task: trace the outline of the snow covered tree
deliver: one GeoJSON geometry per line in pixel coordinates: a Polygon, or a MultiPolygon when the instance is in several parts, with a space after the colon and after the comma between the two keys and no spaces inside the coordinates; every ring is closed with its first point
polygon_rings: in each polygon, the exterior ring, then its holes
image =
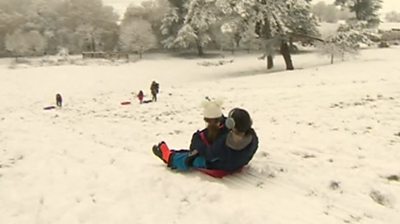
{"type": "Polygon", "coordinates": [[[327,40],[320,46],[322,54],[328,54],[331,59],[331,63],[333,65],[335,57],[341,57],[343,61],[346,54],[357,54],[361,44],[369,45],[372,43],[369,37],[371,34],[367,30],[363,29],[362,24],[358,23],[354,23],[356,24],[351,24],[341,25],[338,29],[337,33],[327,38],[327,40]]]}
{"type": "Polygon", "coordinates": [[[101,31],[90,25],[85,24],[77,27],[76,32],[79,38],[79,48],[85,51],[90,51],[95,52],[97,48],[97,46],[100,41],[99,38],[100,40],[101,31]]]}
{"type": "Polygon", "coordinates": [[[200,56],[204,55],[204,49],[211,40],[210,33],[211,27],[217,20],[217,12],[213,0],[189,0],[187,7],[188,11],[185,17],[184,23],[182,27],[178,32],[177,36],[174,42],[177,45],[186,48],[195,45],[197,49],[199,57],[200,56]]]}
{"type": "Polygon", "coordinates": [[[304,38],[318,34],[316,27],[317,23],[315,18],[311,14],[310,0],[284,0],[280,1],[270,0],[216,0],[217,7],[225,14],[231,16],[235,15],[243,20],[249,25],[254,25],[255,29],[255,34],[264,41],[265,54],[262,58],[267,57],[268,68],[273,68],[273,56],[278,48],[285,61],[288,70],[293,70],[294,68],[291,57],[290,49],[289,45],[294,36],[300,36],[304,38]]]}
{"type": "Polygon", "coordinates": [[[250,22],[246,20],[246,18],[240,16],[240,15],[232,13],[233,14],[226,14],[222,5],[217,5],[220,3],[216,0],[215,5],[217,9],[217,16],[216,14],[217,22],[213,25],[213,29],[211,38],[219,45],[221,49],[230,49],[233,54],[236,49],[246,49],[249,51],[254,48],[259,49],[259,42],[258,37],[255,32],[255,23],[250,22]]]}
{"type": "Polygon", "coordinates": [[[337,14],[336,7],[332,5],[327,5],[325,2],[321,1],[320,1],[312,7],[312,13],[321,21],[335,23],[338,21],[337,14]]]}
{"type": "MultiPolygon", "coordinates": [[[[219,23],[219,28],[222,35],[221,36],[221,40],[219,41],[222,46],[221,47],[230,49],[232,52],[233,55],[235,51],[235,50],[239,48],[241,44],[243,44],[249,47],[250,47],[253,36],[247,32],[249,29],[248,24],[246,24],[239,18],[229,18],[225,19],[220,25],[219,23]]],[[[249,31],[253,33],[254,33],[254,30],[249,31]]]]}
{"type": "Polygon", "coordinates": [[[157,41],[152,29],[151,25],[148,21],[142,20],[136,20],[126,24],[121,25],[121,31],[120,38],[121,48],[127,51],[133,51],[138,53],[141,59],[144,52],[153,48],[157,46],[157,41]]]}
{"type": "Polygon", "coordinates": [[[11,52],[17,57],[27,55],[41,55],[43,54],[46,47],[46,41],[45,39],[39,32],[35,31],[31,31],[27,32],[19,30],[18,30],[14,32],[14,33],[10,35],[10,34],[6,35],[5,42],[6,49],[11,52]]]}
{"type": "Polygon", "coordinates": [[[26,53],[28,48],[28,44],[26,43],[25,38],[21,31],[19,30],[11,34],[7,34],[5,38],[5,47],[6,49],[14,54],[14,56],[18,57],[26,53]]]}
{"type": "MultiPolygon", "coordinates": [[[[86,32],[93,36],[92,40],[96,41],[92,46],[91,50],[113,50],[118,42],[118,25],[117,27],[118,16],[114,12],[112,7],[104,6],[101,0],[87,0],[83,1],[79,0],[70,0],[68,1],[62,1],[62,4],[57,9],[59,14],[57,18],[60,27],[64,28],[64,32],[70,33],[71,31],[72,35],[67,35],[72,39],[67,39],[65,38],[63,42],[69,45],[72,41],[73,46],[82,42],[81,38],[84,31],[81,29],[83,25],[90,29],[86,32]]],[[[77,49],[78,52],[83,49],[77,49]]],[[[57,27],[56,31],[60,30],[57,27]]]]}
{"type": "Polygon", "coordinates": [[[382,7],[382,0],[335,0],[335,4],[340,5],[340,6],[349,8],[351,12],[355,12],[356,20],[361,21],[366,21],[371,26],[379,25],[380,21],[378,13],[378,12],[382,7]]]}
{"type": "Polygon", "coordinates": [[[163,46],[166,48],[176,48],[175,40],[177,36],[178,32],[182,27],[184,23],[184,19],[187,12],[187,2],[184,0],[168,0],[169,4],[169,7],[162,20],[162,23],[160,28],[162,34],[165,38],[162,42],[163,46]]]}
{"type": "Polygon", "coordinates": [[[131,5],[127,8],[122,21],[122,24],[138,19],[142,19],[147,21],[151,24],[154,34],[157,38],[157,43],[160,45],[164,37],[161,30],[162,22],[164,15],[168,12],[169,8],[169,4],[167,0],[147,0],[138,5],[131,5]]]}
{"type": "Polygon", "coordinates": [[[95,39],[96,41],[96,50],[113,50],[118,42],[118,31],[119,29],[117,24],[118,16],[113,12],[113,8],[109,6],[104,6],[101,0],[42,0],[0,0],[0,53],[4,55],[5,49],[4,43],[6,34],[13,34],[15,30],[21,30],[27,32],[35,30],[45,37],[47,44],[45,51],[48,53],[57,53],[58,47],[68,47],[71,53],[79,53],[83,50],[80,47],[82,40],[82,26],[93,27],[98,35],[95,39]]]}
{"type": "Polygon", "coordinates": [[[291,56],[289,45],[290,38],[289,35],[291,31],[289,27],[292,25],[290,21],[289,15],[291,8],[297,4],[301,4],[306,2],[301,1],[297,1],[287,0],[283,1],[263,0],[257,0],[255,6],[255,16],[254,18],[261,30],[257,32],[264,40],[265,48],[267,59],[267,67],[272,69],[273,65],[273,56],[277,48],[279,48],[279,52],[284,58],[287,70],[293,70],[294,68],[291,56]]]}
{"type": "Polygon", "coordinates": [[[345,20],[345,21],[353,17],[353,15],[348,8],[343,8],[339,9],[337,5],[333,4],[326,4],[325,2],[321,1],[320,1],[312,7],[312,13],[321,21],[327,22],[330,23],[335,23],[339,20],[345,20]]]}
{"type": "Polygon", "coordinates": [[[248,26],[244,28],[240,34],[241,39],[240,40],[240,46],[245,49],[249,52],[253,49],[256,50],[260,50],[261,48],[261,42],[259,37],[256,33],[255,31],[256,29],[256,24],[252,23],[246,25],[248,26]]]}
{"type": "Polygon", "coordinates": [[[273,68],[273,51],[269,51],[273,48],[268,47],[274,35],[278,35],[280,33],[276,25],[281,23],[279,21],[275,21],[274,13],[278,13],[278,5],[282,3],[277,1],[267,0],[252,0],[248,1],[234,0],[217,0],[216,5],[226,16],[231,17],[235,17],[239,18],[246,23],[248,27],[254,27],[254,31],[246,32],[250,36],[259,37],[259,38],[264,46],[265,54],[268,58],[268,68],[273,68]]]}
{"type": "Polygon", "coordinates": [[[324,43],[319,43],[316,45],[319,49],[321,54],[323,55],[327,55],[330,57],[331,63],[332,64],[334,64],[334,61],[336,57],[342,57],[343,60],[344,53],[338,44],[337,44],[330,40],[328,40],[324,43]]]}
{"type": "Polygon", "coordinates": [[[290,2],[288,14],[285,18],[284,22],[290,31],[289,38],[290,48],[293,52],[294,48],[293,43],[296,40],[305,44],[310,44],[314,42],[314,38],[320,36],[318,29],[318,23],[316,18],[311,12],[311,4],[307,1],[302,2],[300,1],[290,2]]]}

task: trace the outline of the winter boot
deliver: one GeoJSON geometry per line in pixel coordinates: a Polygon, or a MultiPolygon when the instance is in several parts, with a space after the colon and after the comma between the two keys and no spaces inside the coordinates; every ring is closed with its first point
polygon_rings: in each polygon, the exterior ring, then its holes
{"type": "Polygon", "coordinates": [[[155,155],[165,162],[169,167],[172,160],[171,158],[173,154],[173,153],[168,147],[165,142],[162,142],[157,145],[154,145],[152,149],[154,155],[155,155]]]}

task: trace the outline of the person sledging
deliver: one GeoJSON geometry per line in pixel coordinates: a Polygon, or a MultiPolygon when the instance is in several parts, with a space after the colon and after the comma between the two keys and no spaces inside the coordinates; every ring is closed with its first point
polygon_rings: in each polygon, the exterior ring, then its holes
{"type": "Polygon", "coordinates": [[[189,149],[192,150],[196,149],[199,145],[210,146],[213,142],[224,134],[228,133],[229,130],[225,127],[225,122],[226,118],[222,112],[222,100],[212,100],[208,99],[202,103],[203,111],[203,118],[206,124],[206,128],[200,131],[196,131],[192,136],[191,143],[189,149]]]}
{"type": "MultiPolygon", "coordinates": [[[[258,148],[258,138],[256,133],[252,126],[252,121],[249,114],[245,109],[236,108],[231,110],[228,117],[225,121],[226,128],[228,128],[229,132],[216,139],[211,145],[203,144],[192,144],[193,149],[189,150],[171,150],[164,141],[152,147],[152,149],[154,154],[167,164],[168,167],[181,171],[186,171],[192,168],[217,170],[227,172],[234,172],[240,170],[251,161],[258,148]]],[[[198,143],[202,141],[196,141],[197,136],[193,140],[198,143]]]]}

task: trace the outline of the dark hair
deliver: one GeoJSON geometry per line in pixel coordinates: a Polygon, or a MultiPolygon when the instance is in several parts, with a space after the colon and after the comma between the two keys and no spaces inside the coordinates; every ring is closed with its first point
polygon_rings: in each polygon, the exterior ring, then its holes
{"type": "Polygon", "coordinates": [[[251,129],[252,123],[252,122],[251,118],[249,114],[246,110],[238,108],[236,108],[231,112],[230,116],[234,121],[235,124],[234,127],[237,131],[242,132],[248,134],[251,129]]]}

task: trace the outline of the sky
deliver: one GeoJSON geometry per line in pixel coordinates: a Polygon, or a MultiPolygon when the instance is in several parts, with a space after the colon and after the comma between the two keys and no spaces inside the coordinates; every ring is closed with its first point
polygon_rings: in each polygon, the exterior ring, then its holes
{"type": "MultiPolygon", "coordinates": [[[[122,15],[125,11],[125,10],[131,3],[138,4],[145,0],[103,0],[103,1],[106,5],[110,5],[114,7],[118,13],[122,15]]],[[[392,11],[400,11],[400,0],[383,0],[383,8],[381,13],[384,13],[392,11]]],[[[321,0],[319,1],[324,1],[328,3],[332,3],[335,1],[333,0],[321,0]]],[[[315,0],[312,2],[317,3],[318,1],[319,0],[315,0]]]]}

